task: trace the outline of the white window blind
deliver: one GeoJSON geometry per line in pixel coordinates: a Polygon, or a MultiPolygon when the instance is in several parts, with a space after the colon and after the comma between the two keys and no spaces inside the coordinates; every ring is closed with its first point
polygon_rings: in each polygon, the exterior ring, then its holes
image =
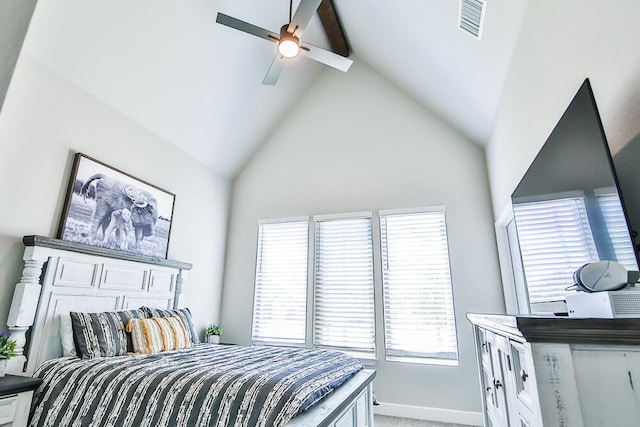
{"type": "Polygon", "coordinates": [[[254,298],[252,338],[255,344],[305,345],[308,245],[308,220],[276,223],[264,223],[259,225],[254,298]]]}
{"type": "Polygon", "coordinates": [[[316,220],[315,274],[314,289],[315,300],[314,311],[314,346],[341,349],[362,357],[375,357],[375,330],[372,234],[371,217],[343,219],[316,220]]]}
{"type": "Polygon", "coordinates": [[[427,212],[390,214],[380,214],[383,279],[385,335],[386,354],[388,359],[400,359],[449,364],[457,364],[457,341],[444,209],[427,212]]]}
{"type": "Polygon", "coordinates": [[[628,227],[622,206],[617,193],[610,193],[606,194],[600,194],[596,196],[604,219],[615,255],[616,261],[629,270],[637,270],[638,268],[634,251],[630,238],[628,227]]]}
{"type": "Polygon", "coordinates": [[[598,260],[598,256],[583,198],[573,197],[545,201],[514,204],[514,211],[527,287],[530,303],[553,301],[562,299],[570,292],[565,289],[574,284],[573,272],[586,263],[598,260]]]}

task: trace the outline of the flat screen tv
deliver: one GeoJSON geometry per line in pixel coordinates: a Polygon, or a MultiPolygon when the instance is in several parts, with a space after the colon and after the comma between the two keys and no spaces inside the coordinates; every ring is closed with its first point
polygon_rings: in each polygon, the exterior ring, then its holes
{"type": "Polygon", "coordinates": [[[638,257],[632,241],[632,235],[611,156],[590,83],[587,78],[582,85],[511,196],[526,285],[530,304],[561,300],[568,292],[572,292],[573,272],[586,263],[601,260],[615,260],[630,270],[638,270],[638,257]]]}

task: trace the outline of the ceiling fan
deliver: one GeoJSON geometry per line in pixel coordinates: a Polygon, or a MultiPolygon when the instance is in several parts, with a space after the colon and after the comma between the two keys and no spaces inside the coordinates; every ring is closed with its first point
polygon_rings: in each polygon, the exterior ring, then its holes
{"type": "Polygon", "coordinates": [[[300,40],[306,28],[322,0],[301,0],[296,12],[292,15],[292,0],[290,0],[289,22],[281,27],[279,34],[270,31],[218,12],[216,22],[223,25],[245,32],[278,44],[278,51],[263,81],[264,85],[274,85],[287,61],[299,55],[303,56],[345,72],[349,69],[353,61],[345,57],[323,49],[300,40]]]}

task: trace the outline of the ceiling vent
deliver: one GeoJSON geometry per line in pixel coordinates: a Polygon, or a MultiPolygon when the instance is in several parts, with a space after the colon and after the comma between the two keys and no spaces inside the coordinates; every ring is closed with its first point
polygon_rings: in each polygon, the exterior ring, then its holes
{"type": "Polygon", "coordinates": [[[482,30],[482,25],[485,13],[486,4],[486,0],[461,0],[460,7],[460,13],[459,28],[475,37],[475,38],[480,39],[482,30]]]}

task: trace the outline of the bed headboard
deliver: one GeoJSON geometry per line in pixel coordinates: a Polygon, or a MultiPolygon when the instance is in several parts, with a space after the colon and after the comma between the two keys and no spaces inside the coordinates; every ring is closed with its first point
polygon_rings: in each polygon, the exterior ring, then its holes
{"type": "Polygon", "coordinates": [[[44,361],[62,355],[60,336],[60,313],[69,311],[96,312],[134,309],[144,305],[157,308],[178,308],[184,305],[184,286],[191,264],[170,260],[154,258],[38,236],[25,236],[24,266],[21,280],[15,288],[7,324],[17,342],[18,357],[11,358],[8,372],[30,374],[44,361]]]}

